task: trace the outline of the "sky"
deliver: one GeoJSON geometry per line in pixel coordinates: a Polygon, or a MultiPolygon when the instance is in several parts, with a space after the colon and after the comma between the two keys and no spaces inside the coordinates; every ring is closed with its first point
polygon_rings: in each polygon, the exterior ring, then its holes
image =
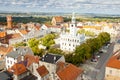
{"type": "Polygon", "coordinates": [[[68,12],[72,13],[70,12],[83,13],[97,13],[102,14],[100,13],[105,14],[120,14],[120,0],[0,0],[0,11],[10,11],[14,12],[12,11],[17,12],[61,12],[70,13],[68,12]]]}

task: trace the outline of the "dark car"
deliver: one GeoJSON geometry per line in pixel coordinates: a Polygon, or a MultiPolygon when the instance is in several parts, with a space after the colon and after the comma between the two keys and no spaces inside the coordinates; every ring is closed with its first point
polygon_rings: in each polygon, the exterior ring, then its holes
{"type": "Polygon", "coordinates": [[[91,60],[93,62],[97,62],[98,60],[99,59],[95,56],[93,56],[91,60]]]}

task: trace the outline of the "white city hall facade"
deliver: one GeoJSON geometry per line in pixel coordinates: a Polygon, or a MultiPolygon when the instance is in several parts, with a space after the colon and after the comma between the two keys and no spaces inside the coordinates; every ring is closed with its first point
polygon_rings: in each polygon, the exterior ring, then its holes
{"type": "Polygon", "coordinates": [[[75,17],[73,12],[71,23],[69,29],[70,27],[70,33],[61,33],[60,38],[60,49],[64,51],[74,51],[76,47],[77,46],[84,42],[85,38],[85,35],[83,34],[77,34],[77,31],[75,17]]]}

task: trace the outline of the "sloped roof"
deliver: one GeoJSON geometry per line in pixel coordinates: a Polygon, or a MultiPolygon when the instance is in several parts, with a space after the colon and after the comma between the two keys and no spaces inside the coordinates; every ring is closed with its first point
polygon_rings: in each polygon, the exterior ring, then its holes
{"type": "Polygon", "coordinates": [[[46,24],[44,25],[48,28],[51,28],[52,26],[53,25],[46,24]]]}
{"type": "Polygon", "coordinates": [[[54,17],[56,21],[57,22],[63,22],[63,17],[61,16],[56,16],[54,17]]]}
{"type": "Polygon", "coordinates": [[[40,26],[35,26],[36,31],[37,30],[40,30],[40,26]]]}
{"type": "Polygon", "coordinates": [[[13,47],[9,46],[10,47],[0,46],[0,54],[1,54],[5,55],[13,50],[13,47]]]}
{"type": "Polygon", "coordinates": [[[83,70],[79,68],[78,68],[72,64],[60,63],[58,63],[58,67],[59,69],[57,71],[57,75],[59,76],[60,80],[76,80],[79,75],[83,73],[83,70]]]}
{"type": "Polygon", "coordinates": [[[42,77],[46,76],[49,72],[45,66],[43,65],[39,67],[38,66],[37,71],[41,77],[42,77]]]}
{"type": "Polygon", "coordinates": [[[107,65],[105,66],[113,68],[120,69],[120,53],[117,54],[117,53],[111,57],[107,63],[107,65]]]}
{"type": "Polygon", "coordinates": [[[22,34],[26,34],[30,31],[25,30],[19,30],[22,34]]]}
{"type": "Polygon", "coordinates": [[[18,63],[14,64],[11,68],[10,71],[14,73],[12,74],[19,75],[27,71],[26,67],[22,64],[19,64],[18,63]]]}
{"type": "Polygon", "coordinates": [[[83,28],[91,28],[92,30],[92,28],[97,30],[101,30],[101,27],[97,26],[83,26],[83,28]]]}
{"type": "Polygon", "coordinates": [[[39,58],[40,57],[29,54],[26,54],[24,58],[25,58],[26,61],[27,59],[27,64],[28,68],[31,64],[35,63],[39,63],[39,58]]]}
{"type": "Polygon", "coordinates": [[[0,72],[0,80],[10,80],[10,79],[12,75],[12,74],[7,71],[4,71],[0,72]]]}
{"type": "Polygon", "coordinates": [[[48,55],[48,53],[44,55],[41,59],[41,61],[51,63],[53,64],[57,62],[62,56],[63,55],[53,54],[49,53],[48,55]]]}
{"type": "Polygon", "coordinates": [[[21,33],[14,33],[16,34],[11,34],[7,35],[7,38],[10,39],[18,38],[23,37],[19,34],[21,33]]]}
{"type": "Polygon", "coordinates": [[[0,38],[5,37],[7,35],[6,32],[0,32],[0,38]]]}
{"type": "Polygon", "coordinates": [[[21,55],[29,54],[33,55],[33,54],[32,50],[28,47],[19,47],[15,49],[6,55],[8,57],[16,58],[20,56],[21,55]]]}

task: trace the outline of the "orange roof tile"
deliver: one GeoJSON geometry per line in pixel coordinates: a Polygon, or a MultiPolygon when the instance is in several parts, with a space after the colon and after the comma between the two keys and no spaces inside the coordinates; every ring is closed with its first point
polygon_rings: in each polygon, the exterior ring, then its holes
{"type": "Polygon", "coordinates": [[[22,34],[26,34],[30,31],[25,30],[19,30],[22,34]]]}
{"type": "Polygon", "coordinates": [[[40,30],[40,26],[35,26],[36,30],[40,30]]]}
{"type": "Polygon", "coordinates": [[[0,46],[0,53],[4,55],[5,55],[13,50],[13,47],[9,46],[10,47],[0,46]]]}
{"type": "Polygon", "coordinates": [[[25,55],[25,60],[29,61],[27,63],[28,68],[31,64],[35,63],[39,63],[39,57],[37,56],[32,55],[28,54],[25,55]]]}
{"type": "Polygon", "coordinates": [[[77,26],[77,28],[83,28],[83,26],[77,26]]]}
{"type": "Polygon", "coordinates": [[[40,76],[43,77],[49,73],[49,72],[44,65],[39,67],[38,66],[37,70],[40,76]]]}
{"type": "Polygon", "coordinates": [[[111,57],[107,63],[107,65],[105,66],[113,68],[120,69],[120,53],[117,53],[115,54],[111,57]]]}
{"type": "Polygon", "coordinates": [[[75,66],[71,64],[62,63],[58,63],[59,70],[58,68],[57,74],[61,80],[74,80],[84,71],[82,69],[78,68],[75,66]]]}
{"type": "Polygon", "coordinates": [[[16,38],[18,38],[22,36],[18,33],[14,33],[16,34],[10,34],[6,37],[9,39],[16,38]]]}
{"type": "Polygon", "coordinates": [[[7,35],[6,32],[0,32],[0,38],[5,37],[7,35]]]}
{"type": "Polygon", "coordinates": [[[46,24],[44,25],[48,28],[51,28],[52,26],[53,25],[46,24]]]}
{"type": "Polygon", "coordinates": [[[21,64],[15,63],[17,64],[14,64],[11,68],[10,70],[9,68],[10,72],[13,72],[13,74],[18,75],[19,75],[27,71],[26,67],[22,64],[21,64]]]}
{"type": "Polygon", "coordinates": [[[61,16],[57,16],[55,17],[54,17],[57,23],[58,22],[63,22],[63,17],[61,16]]]}

